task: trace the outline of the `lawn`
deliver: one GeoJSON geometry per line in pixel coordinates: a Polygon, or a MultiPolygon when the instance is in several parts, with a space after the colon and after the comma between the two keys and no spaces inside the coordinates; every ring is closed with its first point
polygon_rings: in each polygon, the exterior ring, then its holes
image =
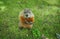
{"type": "Polygon", "coordinates": [[[0,0],[0,39],[41,39],[42,34],[44,34],[47,38],[52,39],[57,39],[55,34],[58,33],[60,34],[60,0],[0,0]],[[20,11],[21,11],[25,8],[30,8],[35,16],[35,21],[32,29],[31,30],[27,30],[27,29],[20,30],[18,25],[19,21],[19,16],[18,18],[20,11]],[[35,33],[35,34],[34,35],[34,33],[35,33]],[[36,33],[37,33],[37,34],[36,35],[36,33]]]}

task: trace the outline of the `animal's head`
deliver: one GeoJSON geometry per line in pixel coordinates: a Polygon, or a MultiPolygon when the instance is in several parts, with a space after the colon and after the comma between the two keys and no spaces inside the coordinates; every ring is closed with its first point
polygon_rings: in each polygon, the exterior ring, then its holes
{"type": "Polygon", "coordinates": [[[32,12],[29,8],[25,8],[24,11],[24,17],[27,18],[31,17],[32,12]]]}

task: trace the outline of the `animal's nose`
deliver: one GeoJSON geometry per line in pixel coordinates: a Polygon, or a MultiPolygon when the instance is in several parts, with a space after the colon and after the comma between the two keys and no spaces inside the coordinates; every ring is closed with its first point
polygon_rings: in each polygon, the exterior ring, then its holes
{"type": "Polygon", "coordinates": [[[28,17],[28,15],[25,16],[28,17]]]}

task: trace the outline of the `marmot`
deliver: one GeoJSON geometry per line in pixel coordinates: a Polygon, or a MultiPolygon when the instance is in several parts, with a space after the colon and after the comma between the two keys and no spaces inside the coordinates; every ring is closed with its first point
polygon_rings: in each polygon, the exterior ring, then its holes
{"type": "Polygon", "coordinates": [[[20,12],[19,17],[19,27],[22,28],[26,28],[31,29],[33,25],[34,21],[34,15],[30,9],[26,8],[20,12]]]}

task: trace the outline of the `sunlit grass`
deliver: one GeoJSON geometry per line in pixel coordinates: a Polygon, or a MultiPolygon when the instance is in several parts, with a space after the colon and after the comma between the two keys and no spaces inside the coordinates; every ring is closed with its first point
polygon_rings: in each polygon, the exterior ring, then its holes
{"type": "MultiPolygon", "coordinates": [[[[34,30],[37,30],[37,32],[39,32],[39,34],[41,35],[41,34],[44,34],[47,37],[51,39],[56,39],[55,33],[60,33],[59,15],[60,16],[59,14],[60,14],[60,9],[59,9],[60,7],[56,6],[54,4],[58,4],[59,5],[59,2],[58,2],[59,0],[52,0],[53,2],[51,2],[51,0],[45,0],[43,1],[43,0],[27,0],[26,2],[25,0],[2,0],[2,1],[0,1],[0,39],[38,39],[36,37],[31,37],[35,35],[33,33],[31,33],[32,30],[34,31],[34,30]],[[27,30],[27,29],[19,30],[18,22],[19,23],[19,18],[18,18],[20,11],[22,11],[24,8],[30,8],[34,14],[35,16],[35,21],[32,30],[27,30]],[[48,4],[48,3],[50,3],[48,4]],[[51,5],[51,4],[53,4],[51,5]],[[33,29],[35,29],[33,30],[33,29]],[[49,5],[50,4],[50,5],[49,5]],[[52,5],[53,5],[53,6],[52,5]]],[[[40,39],[40,37],[38,37],[40,39]]],[[[35,33],[35,32],[34,32],[35,33]]]]}

